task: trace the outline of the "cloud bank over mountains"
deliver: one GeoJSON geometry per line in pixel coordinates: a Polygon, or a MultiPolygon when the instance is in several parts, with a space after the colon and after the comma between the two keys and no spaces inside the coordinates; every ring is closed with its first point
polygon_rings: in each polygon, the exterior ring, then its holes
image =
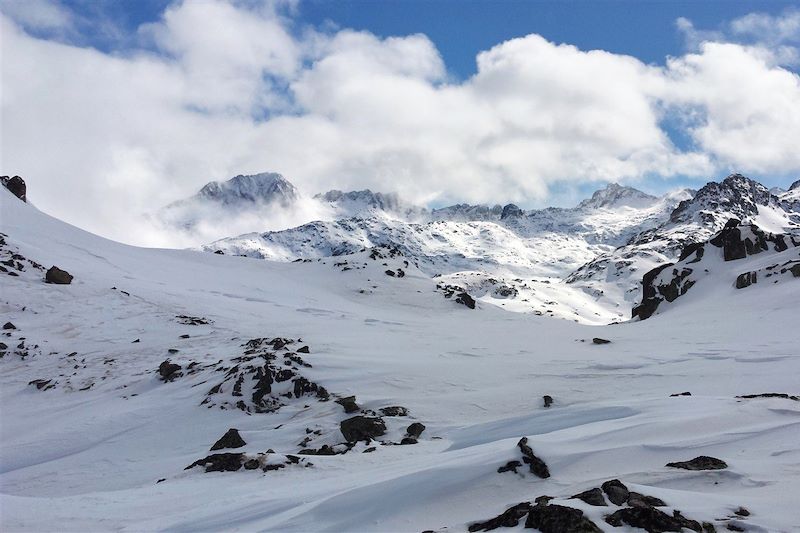
{"type": "Polygon", "coordinates": [[[800,16],[795,10],[778,17],[754,14],[730,22],[723,30],[703,33],[683,18],[675,23],[690,47],[684,55],[666,58],[663,65],[648,65],[633,57],[550,42],[534,34],[497,44],[477,56],[477,74],[465,80],[453,79],[434,44],[424,34],[382,38],[367,32],[302,27],[293,16],[293,4],[248,4],[213,0],[171,4],[158,22],[141,26],[135,35],[119,36],[131,44],[108,54],[80,43],[81,24],[59,4],[39,0],[35,11],[4,4],[0,25],[2,37],[2,172],[20,174],[37,183],[35,203],[52,214],[109,237],[144,244],[160,242],[138,225],[140,214],[190,194],[206,182],[243,173],[278,171],[309,195],[334,188],[397,191],[413,202],[547,202],[553,187],[569,187],[592,181],[634,182],[675,176],[711,178],[736,170],[756,176],[800,174],[800,78],[797,73],[800,16]]]}

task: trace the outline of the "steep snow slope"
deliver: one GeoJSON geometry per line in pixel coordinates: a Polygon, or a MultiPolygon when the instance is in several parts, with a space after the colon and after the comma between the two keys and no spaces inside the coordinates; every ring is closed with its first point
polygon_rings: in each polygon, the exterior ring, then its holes
{"type": "Polygon", "coordinates": [[[616,477],[640,493],[659,498],[691,519],[715,523],[719,531],[731,523],[756,531],[792,531],[800,528],[797,433],[800,402],[782,398],[737,400],[736,395],[767,392],[796,393],[800,359],[796,326],[800,283],[762,284],[738,291],[727,282],[710,279],[702,293],[691,291],[659,316],[645,322],[593,327],[506,311],[480,303],[474,311],[442,297],[431,280],[393,252],[370,258],[370,251],[318,261],[282,263],[188,251],[140,249],[106,241],[48,217],[0,189],[3,253],[66,269],[76,277],[71,285],[45,285],[42,271],[25,260],[17,276],[0,274],[2,316],[17,328],[5,330],[0,387],[2,458],[0,465],[0,527],[4,530],[173,530],[389,531],[462,530],[515,504],[547,494],[558,504],[580,509],[604,531],[620,531],[602,520],[619,506],[593,507],[567,497],[616,477]],[[338,397],[354,394],[360,407],[378,413],[383,406],[408,407],[409,417],[383,416],[388,432],[377,440],[399,442],[412,420],[426,425],[418,444],[399,446],[358,443],[346,455],[298,456],[299,449],[343,442],[338,423],[352,416],[336,403],[308,395],[276,398],[286,405],[271,413],[219,408],[236,399],[229,384],[207,404],[211,387],[245,370],[247,341],[258,337],[303,339],[275,352],[299,355],[311,366],[285,365],[338,397]],[[210,446],[230,428],[237,428],[247,445],[239,450],[264,461],[284,468],[207,473],[187,466],[208,455],[210,446]],[[521,455],[517,443],[522,436],[550,469],[550,478],[496,470],[521,455]],[[717,471],[687,471],[663,466],[700,455],[719,457],[729,465],[717,471]],[[166,358],[181,366],[181,376],[164,382],[158,368],[166,358]],[[556,400],[548,410],[540,405],[544,393],[556,400]],[[591,337],[610,338],[610,345],[594,345],[591,337]],[[404,277],[385,275],[386,269],[405,271],[404,277]],[[732,514],[743,505],[747,518],[732,514]],[[308,344],[309,355],[293,347],[308,344]],[[669,397],[687,390],[694,396],[669,397]]]}

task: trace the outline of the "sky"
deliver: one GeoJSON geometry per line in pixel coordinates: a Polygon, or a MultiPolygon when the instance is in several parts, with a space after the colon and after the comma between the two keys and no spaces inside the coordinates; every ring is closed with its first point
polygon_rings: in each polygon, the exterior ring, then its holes
{"type": "Polygon", "coordinates": [[[800,176],[800,8],[794,2],[434,1],[330,1],[0,0],[1,88],[0,173],[25,177],[34,203],[48,213],[105,236],[138,244],[164,244],[164,239],[145,230],[142,215],[196,191],[205,183],[243,173],[279,171],[307,195],[335,188],[397,191],[410,201],[437,206],[455,202],[516,203],[524,207],[572,205],[606,183],[619,182],[657,193],[685,186],[696,188],[737,171],[771,186],[786,186],[800,176]]]}

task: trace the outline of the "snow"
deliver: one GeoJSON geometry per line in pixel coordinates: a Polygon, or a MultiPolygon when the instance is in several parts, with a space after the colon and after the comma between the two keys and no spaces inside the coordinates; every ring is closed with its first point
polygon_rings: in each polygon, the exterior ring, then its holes
{"type": "MultiPolygon", "coordinates": [[[[81,530],[387,531],[462,530],[472,521],[487,519],[511,505],[546,494],[562,499],[615,477],[644,494],[660,497],[692,519],[712,521],[722,530],[733,510],[744,505],[752,515],[738,521],[754,531],[792,531],[800,528],[798,426],[800,403],[785,399],[737,400],[736,395],[767,392],[796,393],[800,359],[797,325],[800,282],[762,283],[737,291],[724,276],[711,276],[648,321],[594,327],[532,314],[511,313],[480,298],[474,311],[443,297],[430,275],[399,257],[371,260],[366,252],[293,264],[183,250],[141,249],[107,241],[49,217],[0,189],[1,225],[9,247],[47,267],[54,263],[76,276],[68,287],[42,283],[43,273],[28,266],[17,278],[0,274],[0,313],[19,328],[1,339],[13,349],[1,360],[0,386],[2,461],[0,465],[0,526],[4,531],[81,530]],[[229,428],[239,428],[249,454],[275,450],[270,460],[296,452],[307,427],[321,431],[311,445],[342,442],[337,423],[347,417],[336,403],[297,398],[275,413],[250,414],[237,410],[208,409],[200,404],[218,374],[201,371],[164,384],[155,370],[162,361],[212,363],[240,356],[247,339],[265,337],[301,338],[311,349],[304,375],[340,395],[355,394],[362,409],[401,405],[410,409],[410,418],[385,417],[389,440],[398,441],[406,425],[417,420],[428,426],[416,446],[378,446],[374,453],[362,453],[364,443],[345,455],[307,457],[314,467],[213,473],[183,468],[208,454],[210,446],[229,428]],[[551,479],[495,471],[519,455],[515,444],[523,435],[551,469],[551,479]],[[666,468],[664,464],[706,454],[726,460],[730,468],[707,473],[666,468]],[[208,325],[188,326],[174,319],[181,314],[208,318],[208,325]],[[39,345],[23,360],[12,351],[22,336],[28,346],[39,345]],[[56,379],[53,390],[37,390],[29,380],[56,379]],[[403,279],[384,275],[386,268],[404,268],[403,279]],[[540,404],[544,393],[556,399],[548,410],[540,404]],[[610,338],[611,345],[593,345],[592,337],[610,338]],[[668,396],[690,390],[691,397],[668,396]]],[[[553,502],[580,508],[605,531],[617,531],[601,519],[610,510],[559,499],[553,502]]]]}

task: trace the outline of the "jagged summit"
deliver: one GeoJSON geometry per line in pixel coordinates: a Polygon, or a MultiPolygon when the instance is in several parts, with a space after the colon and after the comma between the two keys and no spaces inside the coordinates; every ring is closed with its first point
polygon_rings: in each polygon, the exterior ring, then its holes
{"type": "Polygon", "coordinates": [[[671,215],[670,220],[674,222],[685,222],[699,213],[723,213],[727,216],[736,217],[743,220],[758,214],[758,206],[765,206],[776,205],[779,200],[763,185],[738,173],[730,175],[720,182],[710,182],[700,189],[692,199],[681,202],[671,215]]]}
{"type": "Polygon", "coordinates": [[[595,191],[591,198],[582,201],[577,207],[580,209],[594,209],[620,207],[644,207],[652,204],[658,200],[658,198],[631,187],[627,186],[623,186],[616,183],[609,183],[605,188],[595,191]]]}
{"type": "Polygon", "coordinates": [[[800,190],[800,179],[799,179],[795,181],[790,185],[788,190],[792,191],[796,190],[800,190]]]}
{"type": "Polygon", "coordinates": [[[279,173],[260,173],[252,175],[238,175],[225,182],[213,181],[202,187],[195,197],[199,199],[210,200],[226,205],[242,202],[262,202],[267,203],[276,201],[285,206],[289,205],[297,199],[298,195],[296,188],[279,173]]]}
{"type": "Polygon", "coordinates": [[[386,211],[399,211],[402,207],[403,203],[397,193],[388,193],[374,192],[368,189],[344,192],[340,190],[334,189],[324,193],[315,195],[314,198],[325,202],[343,205],[347,204],[355,206],[378,209],[386,211]]]}

